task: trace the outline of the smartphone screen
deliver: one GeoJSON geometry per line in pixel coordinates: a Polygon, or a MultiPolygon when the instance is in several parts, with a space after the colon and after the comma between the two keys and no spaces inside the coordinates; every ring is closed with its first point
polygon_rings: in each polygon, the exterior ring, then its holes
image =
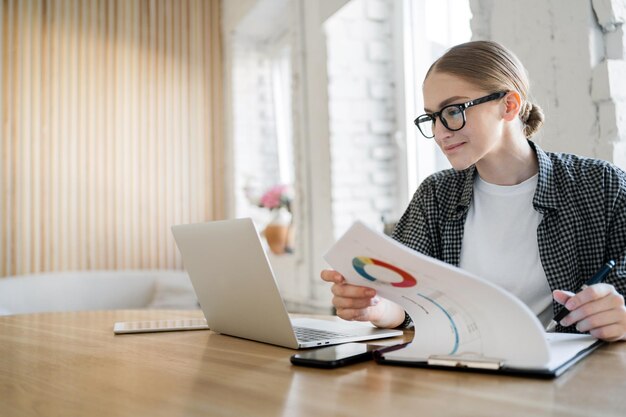
{"type": "Polygon", "coordinates": [[[327,368],[333,368],[369,360],[373,358],[373,351],[382,347],[381,346],[368,344],[356,343],[348,343],[344,344],[306,351],[296,354],[291,357],[292,364],[297,365],[318,367],[327,368]]]}

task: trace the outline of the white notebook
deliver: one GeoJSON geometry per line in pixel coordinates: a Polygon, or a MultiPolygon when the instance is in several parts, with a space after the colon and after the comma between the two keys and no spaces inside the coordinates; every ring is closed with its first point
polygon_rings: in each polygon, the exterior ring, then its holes
{"type": "Polygon", "coordinates": [[[513,373],[550,377],[558,376],[602,343],[588,335],[546,333],[538,319],[526,305],[506,290],[458,268],[419,253],[380,233],[372,230],[361,223],[355,223],[325,255],[325,260],[351,283],[375,288],[380,295],[401,305],[414,321],[415,337],[413,343],[378,354],[379,363],[513,373]]]}

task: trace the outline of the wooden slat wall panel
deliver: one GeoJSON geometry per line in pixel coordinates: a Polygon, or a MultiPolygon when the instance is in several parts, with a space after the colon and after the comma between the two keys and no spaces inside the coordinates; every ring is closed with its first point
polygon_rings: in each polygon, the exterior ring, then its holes
{"type": "Polygon", "coordinates": [[[219,0],[1,0],[0,5],[0,153],[0,276],[58,270],[148,268],[181,268],[181,262],[169,229],[172,224],[204,221],[223,217],[221,49],[219,27],[219,0]]]}

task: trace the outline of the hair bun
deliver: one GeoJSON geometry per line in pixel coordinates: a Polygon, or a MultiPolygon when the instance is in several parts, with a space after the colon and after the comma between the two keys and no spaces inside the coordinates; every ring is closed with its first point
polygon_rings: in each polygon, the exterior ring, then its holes
{"type": "Polygon", "coordinates": [[[525,123],[526,123],[528,119],[533,108],[533,107],[532,103],[528,102],[526,102],[524,106],[523,110],[519,115],[520,119],[525,123]]]}
{"type": "Polygon", "coordinates": [[[524,133],[527,138],[529,138],[533,135],[540,129],[544,122],[544,114],[542,108],[527,101],[523,114],[520,114],[520,118],[524,124],[524,133]]]}

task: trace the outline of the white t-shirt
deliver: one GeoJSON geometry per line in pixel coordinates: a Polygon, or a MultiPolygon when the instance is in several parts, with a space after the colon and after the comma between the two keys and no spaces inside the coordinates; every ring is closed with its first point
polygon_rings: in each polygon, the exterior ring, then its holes
{"type": "Polygon", "coordinates": [[[537,237],[537,228],[542,219],[542,214],[534,210],[532,202],[538,179],[537,174],[520,184],[512,186],[501,186],[487,183],[477,175],[474,184],[474,191],[464,228],[464,234],[460,258],[460,267],[478,276],[495,283],[518,297],[536,314],[544,325],[548,324],[552,317],[551,303],[552,299],[551,292],[540,260],[537,237]]]}

